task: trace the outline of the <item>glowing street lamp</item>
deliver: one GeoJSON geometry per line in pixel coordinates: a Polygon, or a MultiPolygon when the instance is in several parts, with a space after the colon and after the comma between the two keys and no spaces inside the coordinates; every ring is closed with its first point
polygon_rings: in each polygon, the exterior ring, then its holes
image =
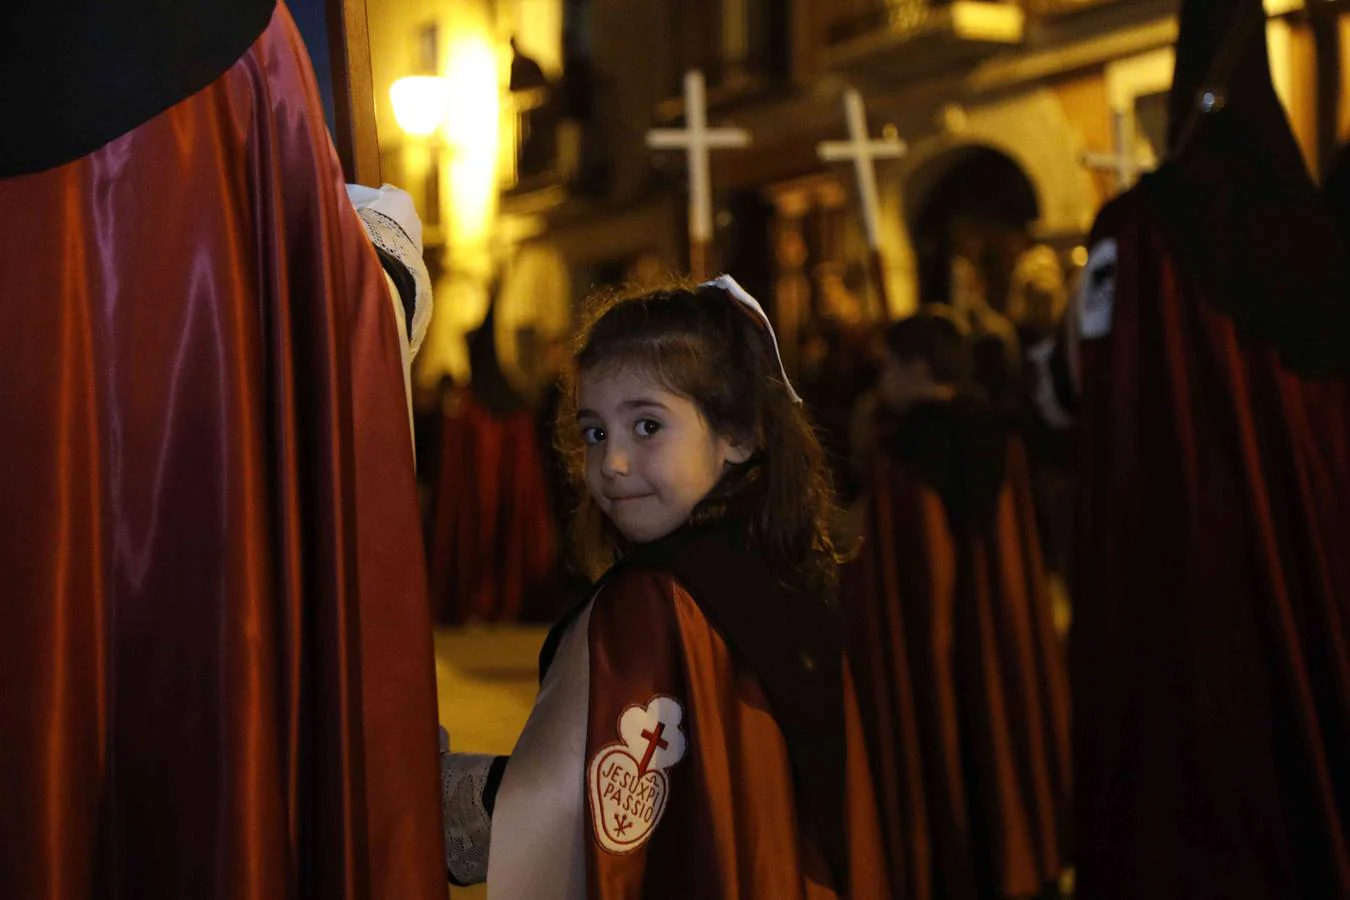
{"type": "Polygon", "coordinates": [[[451,85],[447,79],[439,76],[408,76],[396,80],[389,91],[397,124],[408,134],[421,137],[429,137],[445,124],[449,112],[451,85]]]}
{"type": "Polygon", "coordinates": [[[448,202],[449,228],[461,259],[468,255],[466,248],[485,244],[495,217],[501,123],[499,101],[499,53],[488,35],[471,31],[459,35],[451,43],[442,76],[417,75],[400,78],[389,89],[397,126],[409,137],[406,157],[414,170],[425,166],[426,180],[425,216],[428,224],[439,225],[443,199],[448,202]],[[448,175],[448,183],[442,192],[442,175],[448,175]]]}

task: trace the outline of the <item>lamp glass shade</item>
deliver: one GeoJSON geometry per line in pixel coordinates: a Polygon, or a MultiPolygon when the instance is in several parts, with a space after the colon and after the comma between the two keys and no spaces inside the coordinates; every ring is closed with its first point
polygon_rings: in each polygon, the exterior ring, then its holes
{"type": "Polygon", "coordinates": [[[426,137],[437,131],[445,122],[448,114],[450,95],[450,84],[447,79],[437,76],[408,76],[397,80],[391,87],[390,94],[395,118],[400,128],[410,135],[426,137]]]}

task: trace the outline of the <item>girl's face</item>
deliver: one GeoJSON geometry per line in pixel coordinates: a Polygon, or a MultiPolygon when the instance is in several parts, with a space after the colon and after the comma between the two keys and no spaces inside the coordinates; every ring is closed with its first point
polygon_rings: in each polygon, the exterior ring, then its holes
{"type": "Polygon", "coordinates": [[[590,494],[626,539],[641,544],[666,536],[687,522],[694,507],[712,490],[729,464],[744,462],[751,454],[751,447],[714,432],[693,400],[669,391],[640,371],[626,368],[583,373],[578,382],[578,426],[586,446],[585,477],[590,494]]]}

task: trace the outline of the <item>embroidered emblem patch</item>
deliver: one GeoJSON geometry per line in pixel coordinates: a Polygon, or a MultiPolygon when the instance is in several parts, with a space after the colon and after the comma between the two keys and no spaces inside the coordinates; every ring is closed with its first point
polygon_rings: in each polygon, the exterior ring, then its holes
{"type": "Polygon", "coordinates": [[[686,737],[681,727],[684,708],[672,697],[657,694],[644,706],[631,705],[621,714],[618,725],[620,741],[606,745],[595,753],[588,768],[588,793],[597,840],[606,851],[616,854],[630,853],[643,845],[655,830],[665,810],[669,796],[668,770],[682,759],[687,749],[686,737]]]}

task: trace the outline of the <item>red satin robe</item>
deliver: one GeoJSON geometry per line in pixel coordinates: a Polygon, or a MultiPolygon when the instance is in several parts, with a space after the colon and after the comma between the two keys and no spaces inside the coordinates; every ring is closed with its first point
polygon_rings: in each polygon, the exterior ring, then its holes
{"type": "MultiPolygon", "coordinates": [[[[540,607],[548,607],[557,578],[557,539],[548,490],[547,475],[534,415],[528,408],[499,414],[478,403],[468,389],[451,388],[443,399],[440,450],[428,531],[428,562],[433,610],[440,623],[462,623],[468,621],[509,622],[539,618],[540,607]]],[[[546,623],[557,615],[550,608],[542,617],[546,623]]]]}
{"type": "Polygon", "coordinates": [[[0,185],[0,451],[0,772],[0,896],[13,900],[96,898],[445,898],[437,783],[434,665],[399,342],[379,262],[346,195],[303,44],[286,10],[279,6],[269,26],[241,58],[210,85],[85,157],[0,185]]]}
{"type": "Polygon", "coordinates": [[[858,559],[846,569],[844,601],[859,692],[897,898],[1019,897],[1039,894],[1071,864],[1069,837],[1070,787],[1068,686],[1064,650],[1051,625],[1045,570],[1040,556],[1024,453],[1019,442],[1004,435],[989,414],[976,412],[959,401],[917,408],[873,456],[864,544],[858,559]]]}
{"type": "MultiPolygon", "coordinates": [[[[1292,370],[1260,335],[1246,335],[1187,272],[1162,235],[1147,193],[1133,190],[1105,209],[1094,231],[1094,247],[1108,238],[1118,244],[1110,331],[1082,340],[1081,502],[1074,588],[1075,612],[1071,662],[1074,688],[1078,871],[1081,896],[1095,898],[1191,897],[1207,898],[1350,897],[1350,385],[1345,376],[1310,378],[1292,370]]],[[[1301,299],[1270,296],[1274,308],[1301,299]]]]}

